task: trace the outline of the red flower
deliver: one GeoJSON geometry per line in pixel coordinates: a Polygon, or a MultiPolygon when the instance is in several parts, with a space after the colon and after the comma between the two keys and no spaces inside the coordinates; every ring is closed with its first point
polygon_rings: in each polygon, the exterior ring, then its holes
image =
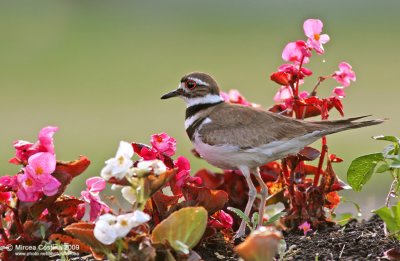
{"type": "Polygon", "coordinates": [[[208,225],[217,229],[228,229],[232,228],[233,223],[233,219],[231,215],[227,213],[222,210],[220,210],[212,215],[209,220],[208,225]]]}

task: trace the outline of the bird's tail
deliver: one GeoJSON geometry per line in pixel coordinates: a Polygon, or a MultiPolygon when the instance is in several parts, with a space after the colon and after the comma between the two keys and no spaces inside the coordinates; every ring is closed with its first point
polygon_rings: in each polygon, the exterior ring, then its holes
{"type": "Polygon", "coordinates": [[[370,116],[372,115],[366,115],[364,116],[354,117],[341,120],[327,121],[322,121],[314,122],[316,126],[317,125],[323,130],[322,134],[327,135],[347,130],[361,128],[365,127],[379,124],[383,123],[383,122],[388,119],[377,119],[362,121],[356,121],[370,116]]]}

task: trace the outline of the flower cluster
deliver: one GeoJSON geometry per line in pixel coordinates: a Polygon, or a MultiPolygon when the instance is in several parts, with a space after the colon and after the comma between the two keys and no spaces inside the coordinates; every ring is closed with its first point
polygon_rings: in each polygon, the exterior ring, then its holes
{"type": "Polygon", "coordinates": [[[110,214],[105,214],[99,217],[96,223],[94,230],[94,234],[95,238],[105,245],[109,245],[115,242],[118,238],[122,238],[126,236],[131,230],[131,229],[149,221],[150,220],[150,216],[141,211],[137,210],[132,213],[117,216],[110,214]]]}
{"type": "Polygon", "coordinates": [[[19,200],[26,202],[32,202],[36,201],[44,195],[51,196],[56,194],[61,183],[54,177],[52,175],[56,167],[56,159],[54,150],[53,137],[54,134],[59,128],[50,126],[42,129],[39,133],[38,141],[34,144],[26,141],[20,140],[14,142],[14,147],[16,150],[16,154],[14,158],[10,160],[11,163],[24,165],[19,175],[14,176],[4,176],[0,178],[0,184],[7,186],[14,190],[19,200]]]}
{"type": "Polygon", "coordinates": [[[323,45],[329,42],[330,38],[327,34],[322,34],[323,25],[322,21],[315,19],[309,19],[304,22],[303,28],[305,34],[308,38],[306,41],[300,40],[288,43],[285,47],[282,53],[283,60],[291,63],[281,65],[278,69],[278,71],[271,74],[271,80],[281,85],[274,98],[276,105],[270,110],[276,112],[282,112],[291,116],[293,112],[297,118],[303,118],[321,115],[326,119],[328,110],[334,107],[343,115],[343,106],[340,100],[345,97],[345,93],[344,89],[350,85],[350,81],[355,81],[356,77],[350,65],[345,62],[339,63],[339,70],[327,76],[320,76],[317,84],[314,88],[311,93],[299,90],[299,86],[304,83],[305,78],[312,75],[312,71],[303,65],[309,62],[314,50],[318,55],[322,55],[325,51],[323,45]],[[318,87],[320,83],[329,78],[333,78],[341,85],[334,88],[329,98],[321,99],[316,96],[318,87]]]}

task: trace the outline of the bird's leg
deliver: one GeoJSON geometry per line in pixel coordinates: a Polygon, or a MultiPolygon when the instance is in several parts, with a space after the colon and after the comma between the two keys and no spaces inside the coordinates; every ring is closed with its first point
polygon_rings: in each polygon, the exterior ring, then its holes
{"type": "Polygon", "coordinates": [[[258,226],[259,228],[262,224],[263,220],[264,212],[266,201],[268,194],[268,189],[262,178],[258,168],[257,168],[253,171],[252,172],[253,174],[256,178],[261,188],[260,195],[261,193],[261,199],[259,207],[259,215],[258,226]]]}
{"type": "MultiPolygon", "coordinates": [[[[251,209],[253,205],[256,195],[256,189],[251,179],[250,172],[249,168],[244,166],[239,168],[245,178],[249,188],[248,197],[248,201],[245,209],[244,214],[249,217],[251,209]]],[[[234,237],[235,238],[239,238],[245,235],[246,225],[246,224],[245,220],[242,220],[239,228],[234,237]]]]}

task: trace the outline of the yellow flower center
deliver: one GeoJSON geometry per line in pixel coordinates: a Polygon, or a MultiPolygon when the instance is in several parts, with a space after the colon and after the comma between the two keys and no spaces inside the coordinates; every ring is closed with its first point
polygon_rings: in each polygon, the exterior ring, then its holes
{"type": "Polygon", "coordinates": [[[31,179],[27,179],[25,182],[26,185],[28,186],[32,186],[33,184],[32,180],[31,179]]]}
{"type": "Polygon", "coordinates": [[[318,34],[314,34],[314,38],[316,41],[320,40],[320,35],[318,34]]]}
{"type": "Polygon", "coordinates": [[[122,220],[121,222],[121,226],[128,226],[128,222],[126,220],[122,220]]]}
{"type": "Polygon", "coordinates": [[[124,157],[122,156],[121,155],[118,159],[119,164],[122,165],[124,162],[124,157]]]}
{"type": "Polygon", "coordinates": [[[37,167],[35,170],[36,174],[39,175],[43,174],[43,172],[44,172],[42,167],[37,167]]]}

